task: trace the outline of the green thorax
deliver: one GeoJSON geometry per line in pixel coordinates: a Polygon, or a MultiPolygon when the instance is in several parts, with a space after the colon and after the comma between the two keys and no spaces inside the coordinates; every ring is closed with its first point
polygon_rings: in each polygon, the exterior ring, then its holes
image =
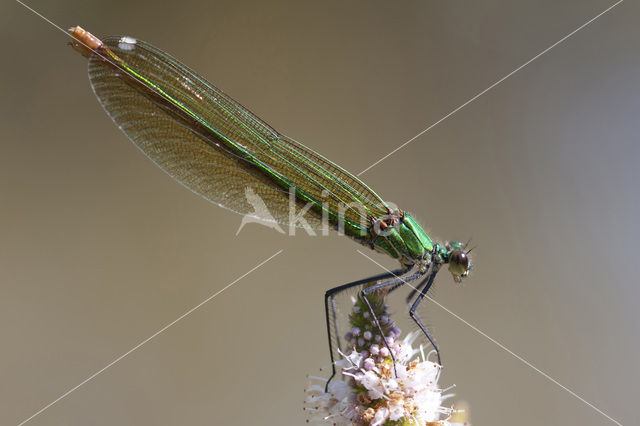
{"type": "Polygon", "coordinates": [[[383,235],[378,236],[375,242],[375,248],[388,254],[392,257],[398,259],[404,264],[413,264],[417,261],[424,258],[429,253],[433,252],[434,248],[434,243],[416,220],[407,213],[404,213],[403,220],[394,227],[390,229],[383,235]]]}

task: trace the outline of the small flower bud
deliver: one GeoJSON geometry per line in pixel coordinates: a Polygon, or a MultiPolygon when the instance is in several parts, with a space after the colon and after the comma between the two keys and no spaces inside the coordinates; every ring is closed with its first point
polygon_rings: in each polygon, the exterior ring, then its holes
{"type": "Polygon", "coordinates": [[[372,358],[368,358],[364,360],[363,366],[365,370],[369,371],[373,369],[375,365],[375,363],[373,359],[372,358]]]}

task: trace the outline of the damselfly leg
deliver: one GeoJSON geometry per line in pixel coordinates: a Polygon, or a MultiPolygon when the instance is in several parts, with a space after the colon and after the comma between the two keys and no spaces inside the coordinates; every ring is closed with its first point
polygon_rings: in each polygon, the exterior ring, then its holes
{"type": "Polygon", "coordinates": [[[407,303],[410,303],[411,299],[410,295],[417,293],[417,295],[409,311],[409,315],[425,335],[433,347],[436,352],[438,364],[441,364],[441,360],[439,348],[434,338],[431,334],[428,329],[423,323],[416,311],[422,300],[429,290],[433,283],[439,268],[431,268],[426,278],[415,288],[407,299],[407,303]]]}
{"type": "Polygon", "coordinates": [[[362,286],[401,275],[409,271],[403,268],[395,270],[391,272],[380,274],[367,278],[348,283],[332,288],[325,293],[325,313],[330,353],[331,361],[332,373],[325,387],[325,391],[330,382],[336,374],[335,365],[334,349],[342,350],[340,337],[340,333],[338,329],[337,318],[337,313],[335,303],[336,296],[343,292],[355,287],[362,286]],[[338,348],[334,348],[334,338],[336,347],[338,348]]]}
{"type": "MultiPolygon", "coordinates": [[[[380,332],[383,337],[384,335],[381,326],[368,298],[368,296],[375,292],[380,291],[394,289],[399,287],[404,284],[414,281],[424,276],[425,272],[418,272],[405,276],[398,276],[397,274],[393,274],[396,278],[385,281],[368,287],[362,290],[360,296],[367,306],[374,323],[380,332]]],[[[398,373],[395,370],[395,357],[393,352],[389,346],[387,340],[383,338],[383,341],[389,352],[393,361],[394,367],[394,373],[398,373]]]]}

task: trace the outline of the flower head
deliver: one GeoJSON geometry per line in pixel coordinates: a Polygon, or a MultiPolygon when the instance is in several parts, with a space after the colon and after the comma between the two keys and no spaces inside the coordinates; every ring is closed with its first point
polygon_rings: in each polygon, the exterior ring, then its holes
{"type": "Polygon", "coordinates": [[[414,331],[398,341],[401,333],[390,318],[382,296],[368,297],[378,322],[376,322],[366,306],[360,301],[356,302],[350,316],[351,330],[346,336],[350,350],[340,353],[342,358],[336,362],[336,369],[342,373],[341,377],[336,377],[325,387],[327,380],[319,377],[311,377],[311,383],[306,392],[305,410],[310,413],[310,420],[336,425],[381,426],[399,425],[442,426],[458,424],[450,421],[454,408],[443,405],[445,400],[453,395],[438,386],[438,381],[442,367],[425,356],[421,345],[416,349],[412,345],[420,333],[414,331]],[[377,334],[379,343],[374,339],[377,334]]]}

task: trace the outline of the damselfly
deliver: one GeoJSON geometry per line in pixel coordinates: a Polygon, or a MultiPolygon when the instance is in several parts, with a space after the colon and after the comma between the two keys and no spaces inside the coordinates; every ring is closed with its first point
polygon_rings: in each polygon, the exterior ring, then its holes
{"type": "Polygon", "coordinates": [[[441,245],[433,241],[411,215],[404,211],[392,208],[358,178],[305,146],[278,132],[196,73],[168,54],[142,41],[126,36],[107,37],[102,41],[79,27],[70,28],[73,47],[88,58],[89,79],[95,94],[109,116],[140,150],[164,171],[193,192],[218,205],[243,215],[253,215],[281,224],[298,226],[290,209],[302,208],[307,211],[304,224],[313,228],[332,227],[360,243],[400,261],[400,269],[338,286],[327,291],[324,300],[332,366],[334,359],[334,338],[339,342],[335,313],[335,298],[339,293],[360,286],[359,295],[368,307],[381,334],[382,330],[369,302],[368,296],[392,291],[406,283],[416,282],[407,299],[409,314],[434,347],[441,363],[439,349],[433,337],[415,311],[432,285],[440,267],[446,263],[456,283],[468,274],[471,266],[465,244],[451,241],[441,245]],[[251,200],[257,197],[264,208],[256,209],[251,200]]]}

